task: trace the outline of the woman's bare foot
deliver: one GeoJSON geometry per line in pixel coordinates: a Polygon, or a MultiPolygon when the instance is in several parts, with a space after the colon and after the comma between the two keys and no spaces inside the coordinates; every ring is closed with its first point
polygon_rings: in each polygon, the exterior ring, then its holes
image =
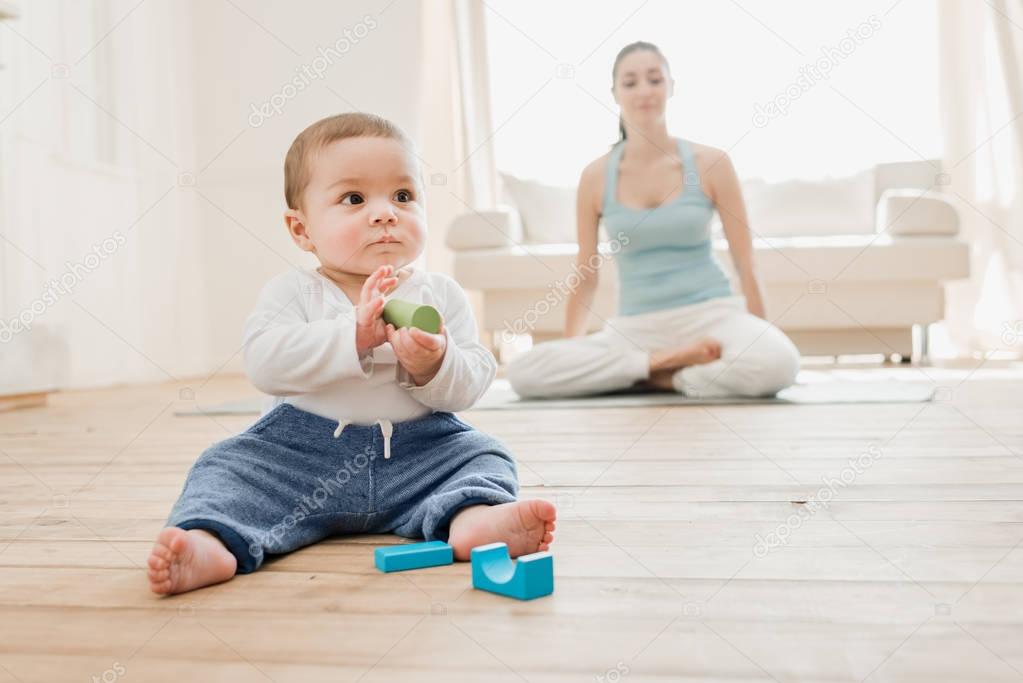
{"type": "Polygon", "coordinates": [[[655,371],[650,373],[649,378],[642,383],[646,388],[661,391],[671,392],[675,391],[672,378],[677,369],[668,369],[655,371]]]}
{"type": "Polygon", "coordinates": [[[448,543],[454,548],[455,559],[462,561],[470,560],[471,548],[497,542],[507,543],[511,558],[548,549],[553,540],[553,536],[556,526],[556,508],[552,503],[542,500],[526,500],[496,505],[478,505],[465,508],[456,514],[451,523],[448,543]]]}
{"type": "Polygon", "coordinates": [[[154,593],[163,594],[181,593],[230,579],[236,572],[237,560],[215,535],[200,529],[185,530],[175,527],[168,527],[161,531],[148,559],[150,588],[154,593]]]}
{"type": "Polygon", "coordinates": [[[708,363],[718,359],[721,355],[721,344],[714,339],[706,338],[690,344],[680,347],[655,352],[651,354],[650,367],[651,376],[663,370],[677,370],[687,366],[708,363]]]}
{"type": "Polygon", "coordinates": [[[720,342],[707,338],[697,342],[681,347],[653,352],[650,357],[650,369],[648,378],[640,383],[644,387],[655,390],[672,392],[676,390],[673,383],[672,377],[680,369],[687,366],[707,363],[720,358],[721,352],[720,342]]]}

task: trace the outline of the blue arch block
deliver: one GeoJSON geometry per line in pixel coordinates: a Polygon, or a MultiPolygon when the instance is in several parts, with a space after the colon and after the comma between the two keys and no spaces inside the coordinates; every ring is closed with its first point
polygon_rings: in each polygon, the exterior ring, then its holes
{"type": "Polygon", "coordinates": [[[474,588],[491,592],[523,600],[528,600],[548,595],[553,592],[553,558],[550,552],[541,552],[520,556],[517,561],[511,560],[506,543],[494,543],[471,549],[472,579],[474,588]]]}

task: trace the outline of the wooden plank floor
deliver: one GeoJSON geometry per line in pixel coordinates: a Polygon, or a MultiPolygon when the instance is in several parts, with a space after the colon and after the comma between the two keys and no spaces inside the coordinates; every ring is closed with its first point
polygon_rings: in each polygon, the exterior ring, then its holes
{"type": "Polygon", "coordinates": [[[548,498],[559,505],[560,521],[555,547],[556,594],[525,604],[471,590],[467,564],[382,576],[372,566],[372,547],[389,537],[337,538],[290,555],[253,574],[191,594],[161,599],[148,593],[143,563],[192,461],[207,445],[244,428],[251,418],[174,418],[174,408],[243,397],[251,391],[243,378],[58,394],[47,407],[0,414],[0,681],[533,681],[1017,681],[1023,679],[1023,370],[987,365],[971,374],[970,368],[884,369],[844,373],[850,377],[891,376],[934,381],[944,388],[930,404],[827,406],[734,406],[465,413],[465,419],[505,440],[519,457],[524,496],[548,498]],[[830,480],[843,478],[828,504],[813,508],[830,480]],[[768,550],[760,540],[787,533],[785,544],[768,550]],[[856,474],[848,462],[873,453],[856,474]]]}

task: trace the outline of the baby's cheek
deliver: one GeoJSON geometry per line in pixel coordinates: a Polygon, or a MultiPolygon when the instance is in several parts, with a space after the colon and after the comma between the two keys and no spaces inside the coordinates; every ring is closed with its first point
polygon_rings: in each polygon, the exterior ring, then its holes
{"type": "Polygon", "coordinates": [[[425,243],[427,231],[425,223],[417,223],[410,231],[416,246],[421,246],[425,243]]]}
{"type": "Polygon", "coordinates": [[[354,231],[339,231],[332,242],[332,249],[337,256],[341,256],[347,258],[357,254],[364,241],[358,233],[354,231]]]}

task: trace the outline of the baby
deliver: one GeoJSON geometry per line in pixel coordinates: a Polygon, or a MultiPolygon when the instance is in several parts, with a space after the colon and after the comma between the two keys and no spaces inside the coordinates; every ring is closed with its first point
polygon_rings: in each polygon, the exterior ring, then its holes
{"type": "Polygon", "coordinates": [[[507,543],[512,557],[547,549],[553,540],[556,512],[553,504],[540,500],[516,501],[518,486],[515,460],[501,442],[472,428],[451,413],[470,408],[487,389],[497,371],[494,357],[478,342],[476,324],[464,292],[451,278],[409,267],[423,252],[426,230],[422,175],[409,140],[399,128],[378,116],[352,112],[323,119],[297,135],[285,160],[286,225],[296,246],[317,256],[319,268],[284,273],[266,284],[244,329],[245,368],[255,387],[273,397],[273,407],[243,433],[210,446],[193,465],[165,528],[159,534],[148,561],[150,588],[161,595],[189,591],[259,569],[267,556],[290,552],[335,534],[394,533],[405,537],[447,540],[457,560],[468,560],[472,547],[499,541],[507,543]],[[431,305],[440,311],[444,321],[438,334],[385,324],[382,315],[386,295],[431,305]]]}

